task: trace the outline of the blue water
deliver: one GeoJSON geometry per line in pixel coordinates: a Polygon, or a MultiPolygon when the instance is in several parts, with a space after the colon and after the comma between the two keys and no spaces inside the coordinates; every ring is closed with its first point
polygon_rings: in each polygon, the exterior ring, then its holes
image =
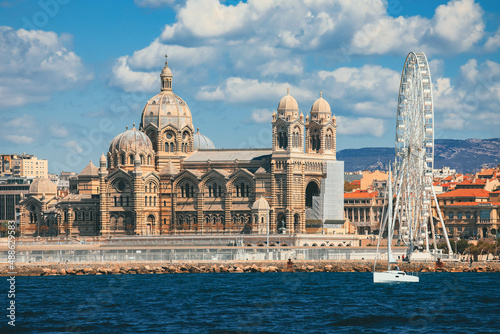
{"type": "MultiPolygon", "coordinates": [[[[372,284],[372,273],[279,273],[215,274],[189,274],[20,277],[16,280],[16,330],[7,325],[6,315],[0,325],[0,333],[58,333],[69,332],[94,333],[327,333],[500,333],[500,273],[422,273],[419,284],[372,284]]],[[[2,279],[0,295],[1,309],[8,305],[6,277],[2,279]]]]}

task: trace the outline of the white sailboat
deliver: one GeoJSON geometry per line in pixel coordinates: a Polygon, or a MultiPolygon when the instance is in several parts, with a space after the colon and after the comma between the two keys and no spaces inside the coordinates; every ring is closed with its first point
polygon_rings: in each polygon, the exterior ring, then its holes
{"type": "MultiPolygon", "coordinates": [[[[379,272],[375,271],[376,265],[376,257],[374,266],[373,281],[375,283],[382,283],[405,282],[419,282],[419,276],[410,275],[399,269],[396,261],[392,253],[392,242],[393,238],[395,221],[393,220],[392,213],[393,196],[392,193],[392,185],[391,168],[389,165],[388,186],[389,187],[388,194],[388,209],[387,214],[388,230],[387,253],[388,266],[387,271],[379,272]],[[392,265],[394,269],[390,269],[392,265]]],[[[378,252],[380,241],[384,229],[384,225],[380,228],[379,239],[377,246],[377,256],[378,252]]]]}

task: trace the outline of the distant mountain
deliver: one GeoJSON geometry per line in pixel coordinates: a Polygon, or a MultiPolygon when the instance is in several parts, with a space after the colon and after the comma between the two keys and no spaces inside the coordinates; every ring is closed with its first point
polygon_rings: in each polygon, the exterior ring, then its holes
{"type": "MultiPolygon", "coordinates": [[[[434,168],[439,169],[446,165],[460,173],[472,173],[478,171],[483,167],[493,167],[500,164],[500,138],[492,139],[469,139],[465,140],[435,139],[435,155],[434,168]]],[[[337,152],[337,159],[345,162],[345,172],[364,170],[386,169],[389,162],[394,160],[394,148],[384,147],[379,147],[375,148],[347,149],[337,152]]]]}

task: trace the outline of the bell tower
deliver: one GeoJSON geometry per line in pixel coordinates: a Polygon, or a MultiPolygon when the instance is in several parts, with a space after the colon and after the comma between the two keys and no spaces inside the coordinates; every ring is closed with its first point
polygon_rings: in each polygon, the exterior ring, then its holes
{"type": "Polygon", "coordinates": [[[311,154],[321,154],[326,159],[336,160],[336,129],[337,125],[335,116],[332,116],[331,108],[329,104],[322,96],[322,92],[320,92],[320,98],[315,101],[311,108],[310,117],[306,116],[306,153],[311,154]]]}

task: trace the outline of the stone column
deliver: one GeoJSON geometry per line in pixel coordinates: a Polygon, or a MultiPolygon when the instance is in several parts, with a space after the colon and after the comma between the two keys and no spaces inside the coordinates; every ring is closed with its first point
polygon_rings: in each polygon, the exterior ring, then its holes
{"type": "Polygon", "coordinates": [[[301,206],[302,210],[300,226],[300,233],[306,233],[306,219],[305,198],[305,193],[306,189],[305,178],[305,164],[303,160],[301,162],[301,167],[302,179],[300,193],[299,193],[301,197],[301,206]]]}
{"type": "Polygon", "coordinates": [[[198,225],[201,234],[203,234],[204,228],[204,195],[200,188],[200,192],[198,193],[197,204],[198,225]]]}
{"type": "Polygon", "coordinates": [[[132,202],[133,206],[133,210],[135,214],[135,233],[141,235],[145,234],[146,230],[144,218],[144,186],[142,178],[142,172],[140,168],[136,168],[132,173],[133,177],[132,185],[133,191],[132,193],[133,197],[132,202]]]}
{"type": "Polygon", "coordinates": [[[109,218],[109,200],[107,192],[107,188],[106,179],[108,173],[106,169],[106,161],[101,158],[101,162],[99,172],[99,213],[98,218],[99,216],[98,226],[100,223],[100,231],[98,231],[98,234],[103,235],[110,235],[109,218]]]}
{"type": "Polygon", "coordinates": [[[294,229],[293,208],[293,189],[294,191],[293,182],[293,163],[290,158],[287,162],[287,173],[286,177],[287,183],[286,181],[287,186],[286,193],[286,205],[287,233],[294,233],[294,229]]]}
{"type": "Polygon", "coordinates": [[[225,218],[224,216],[225,225],[228,226],[230,225],[232,217],[231,218],[232,200],[232,195],[230,191],[227,191],[225,195],[224,204],[224,210],[225,218]]]}
{"type": "Polygon", "coordinates": [[[270,219],[270,233],[275,233],[276,229],[276,204],[277,206],[276,199],[277,193],[275,175],[276,171],[275,160],[271,161],[271,178],[270,176],[271,184],[271,207],[269,219],[270,219]]]}

